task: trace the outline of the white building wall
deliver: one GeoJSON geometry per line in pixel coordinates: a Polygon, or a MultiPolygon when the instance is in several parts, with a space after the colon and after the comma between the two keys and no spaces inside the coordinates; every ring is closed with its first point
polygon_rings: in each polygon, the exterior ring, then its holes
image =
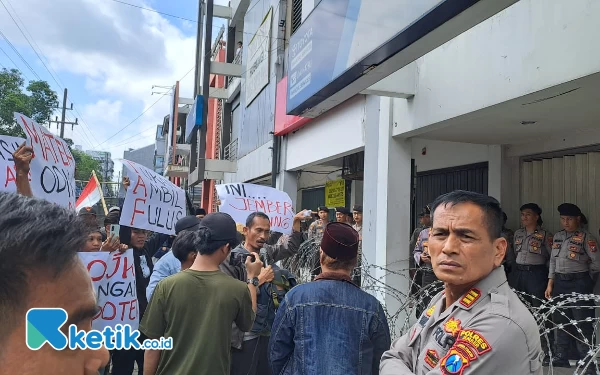
{"type": "Polygon", "coordinates": [[[293,170],[320,163],[354,153],[364,148],[364,126],[377,126],[377,124],[365,124],[365,96],[359,95],[316,118],[294,133],[288,135],[286,162],[285,170],[293,170]]]}
{"type": "MultiPolygon", "coordinates": [[[[396,99],[395,109],[404,107],[411,120],[393,126],[393,135],[413,136],[432,129],[424,127],[544,89],[600,71],[600,49],[593,47],[600,45],[600,2],[583,0],[522,0],[417,60],[418,79],[416,95],[412,100],[396,99]]],[[[394,79],[394,75],[386,79],[394,79]]]]}
{"type": "MultiPolygon", "coordinates": [[[[463,143],[413,138],[411,139],[412,157],[415,161],[417,172],[427,171],[483,162],[488,162],[488,194],[493,197],[501,201],[502,161],[502,148],[498,145],[487,145],[463,143]]],[[[395,118],[395,121],[402,121],[402,119],[395,118]]]]}

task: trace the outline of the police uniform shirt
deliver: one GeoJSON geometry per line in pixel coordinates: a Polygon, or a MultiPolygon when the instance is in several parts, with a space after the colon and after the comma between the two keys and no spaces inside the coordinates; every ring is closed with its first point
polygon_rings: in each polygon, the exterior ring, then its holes
{"type": "Polygon", "coordinates": [[[567,233],[564,229],[554,235],[549,270],[549,278],[554,280],[554,273],[568,274],[575,273],[588,272],[595,273],[600,272],[600,258],[598,255],[598,245],[595,237],[586,231],[581,230],[571,233],[567,233]]]}
{"type": "Polygon", "coordinates": [[[516,255],[516,263],[522,265],[546,265],[550,259],[551,253],[551,249],[553,241],[553,237],[551,233],[538,227],[530,234],[528,234],[526,229],[520,229],[515,232],[514,237],[514,251],[516,255]]]}
{"type": "Polygon", "coordinates": [[[431,268],[431,264],[427,263],[421,264],[421,254],[429,254],[428,246],[428,242],[431,228],[426,228],[421,231],[417,240],[414,251],[414,257],[416,264],[421,266],[424,268],[431,268]]]}
{"type": "Polygon", "coordinates": [[[537,324],[531,314],[508,285],[503,268],[498,267],[453,304],[444,310],[445,298],[444,292],[437,295],[415,325],[407,333],[392,344],[391,349],[383,354],[380,366],[380,375],[401,375],[414,374],[418,375],[481,374],[509,374],[513,375],[542,374],[542,357],[541,344],[537,324]]]}
{"type": "Polygon", "coordinates": [[[422,226],[418,226],[413,232],[410,239],[409,244],[409,254],[413,253],[409,258],[409,264],[410,268],[415,268],[414,250],[420,233],[426,227],[422,226]]]}

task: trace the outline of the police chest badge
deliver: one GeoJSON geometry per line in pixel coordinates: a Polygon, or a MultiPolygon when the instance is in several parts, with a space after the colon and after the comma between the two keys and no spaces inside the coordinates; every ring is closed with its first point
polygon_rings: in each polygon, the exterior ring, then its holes
{"type": "Polygon", "coordinates": [[[468,329],[466,330],[460,330],[455,343],[440,363],[440,368],[443,374],[450,375],[462,375],[465,369],[470,366],[471,362],[477,359],[484,354],[490,352],[492,349],[486,339],[477,331],[468,329]]]}
{"type": "Polygon", "coordinates": [[[595,240],[589,240],[587,241],[590,251],[594,253],[597,252],[598,249],[597,244],[595,240]]]}
{"type": "Polygon", "coordinates": [[[427,322],[435,311],[435,306],[436,305],[432,306],[426,311],[424,315],[422,315],[419,321],[419,325],[422,327],[424,327],[427,322]]]}

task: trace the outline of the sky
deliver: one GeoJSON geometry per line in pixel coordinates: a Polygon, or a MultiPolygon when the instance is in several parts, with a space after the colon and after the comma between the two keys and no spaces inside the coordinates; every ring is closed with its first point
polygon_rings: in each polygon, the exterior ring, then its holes
{"type": "MultiPolygon", "coordinates": [[[[65,138],[70,138],[85,150],[110,151],[113,159],[122,158],[124,150],[140,148],[154,143],[156,128],[170,111],[171,95],[162,95],[168,90],[152,86],[173,86],[178,79],[181,83],[180,97],[192,98],[195,62],[198,0],[0,0],[0,68],[18,68],[28,80],[45,79],[57,93],[62,104],[63,88],[68,87],[68,107],[72,102],[75,110],[67,112],[67,120],[74,121],[77,117],[80,125],[72,131],[70,125],[65,128],[65,138]],[[123,2],[188,19],[181,19],[134,7],[123,2]]],[[[214,19],[213,38],[225,21],[214,19]]],[[[115,160],[115,180],[122,166],[115,160]]],[[[215,4],[226,5],[228,0],[215,0],[215,4]]],[[[56,133],[58,129],[53,125],[52,131],[56,133]]],[[[60,116],[58,109],[54,115],[60,116]]]]}

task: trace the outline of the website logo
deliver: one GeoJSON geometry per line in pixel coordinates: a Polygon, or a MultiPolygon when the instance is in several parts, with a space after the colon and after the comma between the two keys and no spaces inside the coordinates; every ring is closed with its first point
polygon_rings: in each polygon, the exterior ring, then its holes
{"type": "Polygon", "coordinates": [[[73,349],[86,349],[97,350],[103,348],[110,350],[144,349],[163,350],[171,350],[173,346],[173,338],[147,339],[143,342],[139,342],[140,331],[132,330],[130,325],[124,324],[118,324],[114,327],[106,327],[101,331],[96,330],[84,331],[80,330],[73,324],[68,327],[68,336],[63,333],[61,329],[68,319],[68,314],[64,309],[56,308],[35,308],[29,310],[26,315],[26,344],[30,350],[39,350],[47,343],[56,350],[73,349]]]}

